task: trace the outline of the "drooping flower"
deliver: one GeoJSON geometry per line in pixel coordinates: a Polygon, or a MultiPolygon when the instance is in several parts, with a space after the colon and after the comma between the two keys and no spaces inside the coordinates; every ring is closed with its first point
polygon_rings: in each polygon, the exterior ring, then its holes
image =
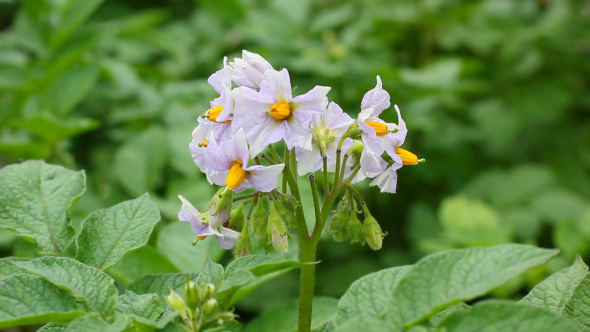
{"type": "MultiPolygon", "coordinates": [[[[313,114],[310,124],[312,136],[312,149],[310,150],[298,147],[296,149],[299,175],[302,175],[319,170],[323,166],[322,155],[322,149],[326,156],[328,167],[334,166],[336,162],[336,153],[337,147],[342,136],[354,121],[349,115],[344,112],[338,104],[331,102],[324,113],[313,114]]],[[[346,138],[341,148],[343,152],[347,151],[352,144],[352,139],[346,138]]]]}
{"type": "Polygon", "coordinates": [[[181,209],[178,214],[179,220],[189,222],[194,233],[196,235],[201,239],[211,235],[215,235],[219,244],[221,249],[230,249],[234,247],[236,240],[240,233],[234,230],[224,227],[223,224],[227,221],[229,216],[227,208],[218,209],[217,204],[211,204],[207,213],[200,213],[192,204],[181,195],[178,196],[182,203],[181,209]]]}
{"type": "Polygon", "coordinates": [[[234,96],[235,102],[234,127],[244,129],[252,150],[256,153],[261,152],[267,145],[283,139],[288,148],[301,147],[311,150],[311,136],[309,125],[312,115],[316,113],[324,112],[327,101],[326,95],[330,89],[329,87],[317,86],[305,94],[293,98],[288,70],[284,69],[280,71],[268,70],[264,74],[264,79],[261,83],[260,91],[256,91],[244,86],[235,90],[234,96]]]}
{"type": "Polygon", "coordinates": [[[209,174],[210,180],[218,185],[227,185],[229,190],[239,192],[252,187],[260,191],[265,192],[271,191],[276,187],[278,176],[284,168],[284,164],[280,164],[267,166],[259,165],[249,165],[250,157],[250,153],[243,129],[240,129],[233,138],[219,143],[215,141],[209,142],[205,154],[205,161],[208,168],[214,171],[209,174]]]}

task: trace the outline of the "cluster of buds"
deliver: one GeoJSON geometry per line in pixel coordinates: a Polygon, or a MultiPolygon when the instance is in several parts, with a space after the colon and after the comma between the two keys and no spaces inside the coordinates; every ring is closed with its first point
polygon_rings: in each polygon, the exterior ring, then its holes
{"type": "Polygon", "coordinates": [[[201,329],[211,326],[222,326],[230,322],[235,321],[236,315],[232,312],[223,308],[216,298],[215,286],[212,284],[205,284],[200,290],[196,283],[191,281],[187,281],[184,286],[183,297],[170,288],[170,294],[164,298],[171,309],[177,312],[191,331],[201,331],[201,329]]]}
{"type": "MultiPolygon", "coordinates": [[[[210,102],[211,108],[199,117],[189,148],[194,161],[211,183],[222,186],[210,203],[206,213],[201,213],[183,197],[179,219],[190,223],[195,234],[200,238],[212,235],[216,236],[222,249],[234,248],[237,255],[252,253],[253,239],[267,249],[282,252],[287,252],[289,230],[294,224],[296,206],[301,203],[296,177],[307,175],[314,180],[315,172],[322,171],[325,200],[330,196],[333,202],[340,190],[348,190],[331,221],[329,231],[338,241],[347,238],[354,242],[368,243],[374,250],[381,247],[383,234],[378,224],[365,207],[360,195],[352,193],[351,185],[367,178],[372,179],[370,185],[379,187],[382,192],[395,193],[397,183],[397,170],[406,165],[415,165],[424,160],[401,147],[408,131],[398,106],[394,107],[398,119],[397,123],[388,123],[379,118],[380,114],[391,106],[389,93],[383,89],[381,79],[377,75],[377,85],[363,96],[358,117],[354,120],[337,104],[328,100],[329,87],[317,86],[302,95],[294,96],[287,69],[277,70],[260,55],[245,51],[231,63],[225,58],[223,68],[212,75],[208,81],[220,95],[210,102]],[[363,223],[357,217],[357,204],[362,206],[363,223]],[[244,200],[232,213],[232,202],[244,200]],[[236,197],[231,195],[247,190],[246,194],[236,197]],[[328,173],[334,173],[333,181],[328,181],[328,173]],[[249,204],[250,208],[246,214],[242,209],[249,204]]],[[[325,219],[325,214],[315,205],[318,219],[325,219]]]]}

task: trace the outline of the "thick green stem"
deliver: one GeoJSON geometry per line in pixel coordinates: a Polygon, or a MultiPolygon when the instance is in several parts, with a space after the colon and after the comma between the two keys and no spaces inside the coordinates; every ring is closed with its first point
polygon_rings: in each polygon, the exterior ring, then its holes
{"type": "Polygon", "coordinates": [[[308,263],[301,267],[299,303],[299,309],[298,332],[311,332],[312,307],[314,291],[315,275],[315,266],[317,242],[308,237],[304,239],[300,239],[300,245],[301,255],[300,259],[302,263],[308,263]]]}

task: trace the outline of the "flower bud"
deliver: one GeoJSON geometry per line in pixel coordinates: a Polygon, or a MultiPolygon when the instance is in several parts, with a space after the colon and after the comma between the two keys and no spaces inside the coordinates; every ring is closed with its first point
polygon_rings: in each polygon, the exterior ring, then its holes
{"type": "Polygon", "coordinates": [[[241,257],[249,255],[253,251],[252,246],[252,242],[250,238],[249,230],[249,226],[247,222],[246,222],[243,227],[242,231],[236,240],[234,252],[235,257],[241,257]]]}
{"type": "Polygon", "coordinates": [[[175,291],[171,290],[170,289],[170,293],[168,296],[164,296],[167,303],[172,310],[180,312],[181,316],[186,317],[186,311],[187,307],[182,297],[179,296],[175,291]]]}
{"type": "Polygon", "coordinates": [[[268,220],[268,237],[274,249],[278,252],[282,253],[286,253],[288,249],[288,240],[287,236],[288,230],[287,226],[283,219],[279,216],[275,208],[274,204],[270,204],[270,212],[268,220]]]}
{"type": "Polygon", "coordinates": [[[297,200],[291,195],[285,194],[279,194],[279,198],[270,201],[271,204],[273,204],[279,216],[289,225],[296,225],[295,208],[298,204],[297,200]]]}
{"type": "Polygon", "coordinates": [[[347,226],[349,238],[351,242],[351,243],[360,242],[364,242],[363,233],[363,227],[359,219],[357,218],[356,211],[353,209],[348,219],[348,226],[347,226]]]}
{"type": "Polygon", "coordinates": [[[219,307],[218,302],[215,298],[209,298],[204,304],[202,308],[203,308],[203,313],[205,317],[209,317],[216,313],[219,307]]]}
{"type": "Polygon", "coordinates": [[[223,312],[220,316],[220,319],[223,320],[224,323],[230,322],[235,320],[235,314],[231,313],[233,312],[225,311],[227,312],[223,312]]]}
{"type": "Polygon", "coordinates": [[[364,237],[371,249],[375,250],[379,250],[382,246],[382,241],[385,234],[382,231],[380,226],[376,220],[369,213],[366,217],[363,224],[362,230],[364,237]]]}
{"type": "Polygon", "coordinates": [[[243,212],[244,204],[241,203],[231,212],[230,217],[230,221],[229,228],[238,230],[239,229],[243,228],[244,222],[245,217],[243,212]]]}
{"type": "Polygon", "coordinates": [[[268,215],[264,207],[263,200],[264,199],[260,198],[251,218],[252,225],[254,232],[254,234],[257,238],[261,239],[266,237],[266,232],[268,219],[268,215]]]}
{"type": "Polygon", "coordinates": [[[199,290],[197,285],[194,281],[189,281],[189,282],[185,284],[184,291],[184,298],[186,302],[186,303],[191,310],[194,310],[199,306],[200,302],[199,290]]]}
{"type": "Polygon", "coordinates": [[[360,160],[361,155],[364,147],[364,143],[363,142],[359,140],[355,140],[352,145],[347,152],[348,154],[352,154],[355,158],[355,160],[360,160]]]}
{"type": "Polygon", "coordinates": [[[203,288],[201,293],[202,297],[201,298],[203,301],[211,298],[215,298],[215,287],[213,284],[207,283],[203,288]]]}
{"type": "Polygon", "coordinates": [[[346,195],[345,195],[338,205],[336,212],[330,217],[327,232],[330,235],[337,241],[343,241],[347,236],[348,231],[347,230],[350,211],[349,200],[346,195]]]}
{"type": "Polygon", "coordinates": [[[362,133],[361,129],[359,127],[358,122],[355,121],[355,122],[350,125],[350,126],[344,134],[344,136],[349,137],[356,140],[360,138],[362,133]]]}

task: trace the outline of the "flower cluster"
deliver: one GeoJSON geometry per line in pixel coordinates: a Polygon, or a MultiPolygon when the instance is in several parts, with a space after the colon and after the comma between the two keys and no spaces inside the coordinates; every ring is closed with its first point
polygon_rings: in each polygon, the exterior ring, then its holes
{"type": "MultiPolygon", "coordinates": [[[[384,90],[379,75],[375,87],[366,93],[361,103],[361,109],[356,120],[343,111],[339,105],[328,100],[329,87],[317,86],[304,94],[294,95],[288,69],[277,70],[260,55],[243,50],[242,57],[229,62],[225,58],[223,68],[209,77],[208,82],[220,95],[210,102],[211,108],[200,116],[189,146],[194,161],[212,184],[223,186],[210,203],[207,212],[201,213],[183,198],[179,219],[190,222],[194,233],[201,238],[211,235],[216,235],[221,247],[227,249],[234,247],[237,240],[244,249],[238,230],[249,234],[249,226],[254,230],[264,227],[252,224],[251,216],[261,209],[264,196],[268,197],[272,217],[277,214],[276,204],[270,204],[289,195],[299,201],[296,177],[324,170],[323,184],[326,195],[338,196],[338,191],[366,178],[372,178],[371,184],[379,187],[382,192],[395,193],[397,180],[397,170],[404,165],[416,165],[420,160],[412,153],[399,147],[404,143],[407,130],[399,109],[395,106],[399,123],[387,123],[378,117],[391,106],[389,93],[384,90]],[[232,195],[252,188],[254,192],[243,196],[252,206],[245,221],[235,222],[230,216],[232,195]],[[331,191],[327,175],[329,171],[335,173],[331,191]],[[281,176],[282,190],[277,187],[281,176]],[[284,147],[284,154],[276,153],[284,147]]],[[[270,235],[259,237],[262,244],[271,244],[276,250],[283,251],[288,226],[280,222],[280,237],[276,232],[276,218],[271,218],[275,232],[262,232],[270,235]]],[[[286,221],[293,216],[283,215],[279,219],[286,221]]]]}

